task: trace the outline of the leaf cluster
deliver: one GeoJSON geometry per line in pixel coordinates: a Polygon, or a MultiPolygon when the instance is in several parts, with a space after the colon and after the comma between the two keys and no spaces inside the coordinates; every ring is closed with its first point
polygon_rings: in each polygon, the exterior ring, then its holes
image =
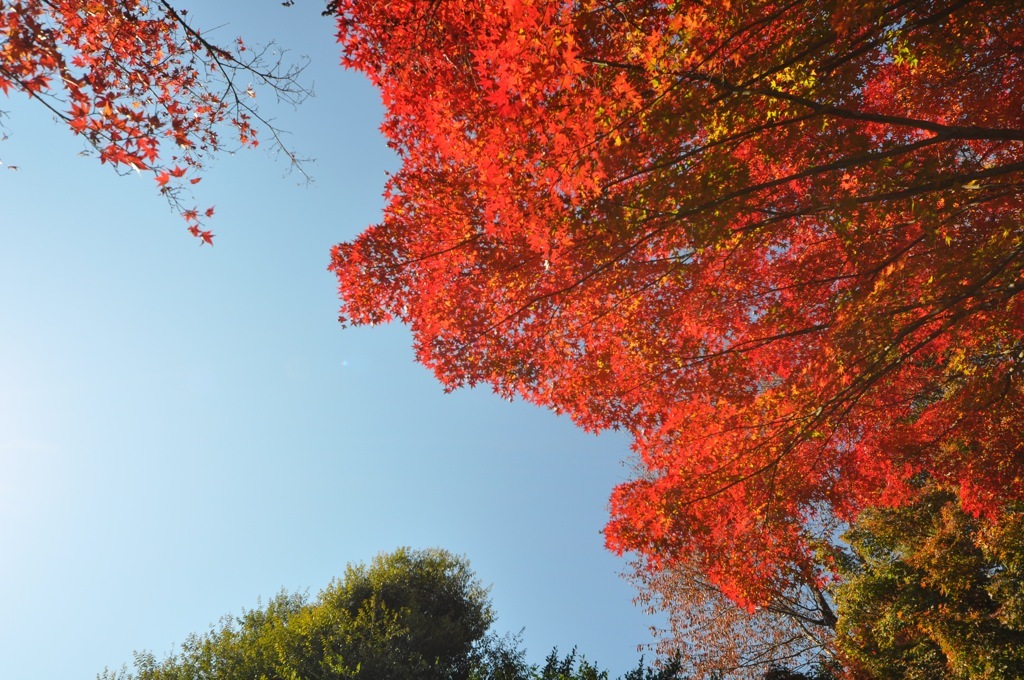
{"type": "Polygon", "coordinates": [[[270,46],[250,48],[240,38],[227,47],[215,43],[191,23],[185,10],[180,11],[165,0],[13,0],[0,2],[0,89],[6,94],[19,91],[38,102],[85,142],[88,150],[119,171],[151,174],[160,192],[181,215],[193,236],[212,244],[213,234],[203,226],[214,210],[186,206],[192,187],[200,181],[204,160],[217,152],[258,146],[261,129],[301,172],[300,160],[283,146],[282,131],[259,111],[257,87],[273,93],[279,100],[296,106],[312,92],[298,81],[304,65],[285,63],[282,52],[270,46]]]}

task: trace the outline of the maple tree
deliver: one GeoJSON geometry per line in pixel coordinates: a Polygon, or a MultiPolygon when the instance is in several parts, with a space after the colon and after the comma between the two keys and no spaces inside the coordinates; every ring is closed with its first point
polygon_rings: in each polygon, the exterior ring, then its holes
{"type": "MultiPolygon", "coordinates": [[[[192,235],[210,244],[214,235],[203,224],[215,211],[186,206],[187,189],[200,181],[204,157],[216,151],[258,145],[258,129],[266,130],[283,150],[281,131],[258,112],[255,87],[269,87],[279,99],[296,105],[310,93],[297,81],[302,65],[287,65],[270,46],[251,50],[240,38],[227,48],[213,43],[187,20],[187,10],[179,10],[164,0],[1,0],[0,5],[0,88],[4,93],[21,92],[43,105],[96,152],[100,161],[121,170],[151,173],[160,191],[185,220],[192,235]]],[[[292,152],[285,150],[294,165],[299,161],[292,152]]]]}
{"type": "Polygon", "coordinates": [[[402,320],[412,328],[417,356],[449,389],[482,383],[568,415],[587,430],[626,429],[646,472],[615,489],[606,539],[612,550],[639,552],[654,571],[687,561],[731,600],[750,610],[802,582],[826,586],[835,568],[814,561],[815,527],[833,520],[850,521],[865,507],[899,505],[918,493],[908,481],[923,471],[958,489],[967,511],[992,515],[1024,488],[1020,367],[1024,357],[1021,291],[1024,249],[1021,180],[1024,163],[1024,17],[1013,2],[957,0],[755,0],[739,3],[489,0],[474,3],[333,1],[345,65],[364,71],[380,89],[387,111],[383,129],[403,163],[389,181],[383,221],[334,251],[344,322],[360,324],[402,320]]]}

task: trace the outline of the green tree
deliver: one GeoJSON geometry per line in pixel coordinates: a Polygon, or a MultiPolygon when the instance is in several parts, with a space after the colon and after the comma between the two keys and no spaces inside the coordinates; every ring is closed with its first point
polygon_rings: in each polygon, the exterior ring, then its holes
{"type": "Polygon", "coordinates": [[[474,644],[483,637],[493,620],[486,590],[476,580],[466,561],[441,550],[417,552],[402,549],[393,553],[380,556],[368,566],[347,566],[345,577],[331,586],[322,598],[329,611],[345,611],[353,623],[350,638],[360,651],[361,678],[392,678],[399,677],[454,680],[469,677],[474,644]]]}
{"type": "Polygon", "coordinates": [[[538,680],[608,680],[608,672],[602,670],[582,657],[578,657],[575,648],[563,658],[559,656],[556,648],[548,655],[543,666],[535,671],[532,677],[538,680]]]}
{"type": "Polygon", "coordinates": [[[865,510],[846,534],[853,558],[840,567],[842,580],[835,590],[838,615],[836,645],[852,671],[859,677],[925,679],[1024,678],[1024,512],[1015,507],[995,518],[977,518],[963,511],[955,493],[927,482],[918,502],[904,507],[865,510]]]}
{"type": "Polygon", "coordinates": [[[225,618],[206,634],[189,636],[179,651],[160,663],[151,653],[136,653],[133,671],[103,672],[100,680],[299,680],[359,679],[466,680],[474,667],[475,648],[494,619],[486,590],[476,578],[465,559],[439,549],[417,551],[402,548],[392,553],[378,555],[369,565],[348,565],[342,578],[335,580],[311,602],[304,595],[281,593],[263,607],[225,618]]]}
{"type": "MultiPolygon", "coordinates": [[[[609,673],[577,653],[575,648],[564,656],[560,656],[557,649],[552,650],[542,665],[528,664],[518,636],[506,636],[502,638],[489,637],[481,650],[473,680],[610,680],[609,673]]],[[[619,680],[684,680],[681,661],[678,657],[669,657],[661,666],[653,667],[645,664],[643,658],[639,659],[638,665],[622,676],[619,680]]]]}

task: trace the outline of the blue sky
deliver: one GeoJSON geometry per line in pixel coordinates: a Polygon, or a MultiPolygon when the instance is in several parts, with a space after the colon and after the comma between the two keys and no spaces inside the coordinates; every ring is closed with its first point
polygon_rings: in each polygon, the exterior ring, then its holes
{"type": "Polygon", "coordinates": [[[45,110],[19,98],[0,101],[9,140],[0,143],[0,174],[0,319],[0,529],[0,641],[5,677],[67,680],[128,662],[133,649],[150,649],[162,656],[187,635],[282,589],[318,591],[350,563],[399,546],[439,546],[467,556],[492,593],[500,632],[521,629],[532,659],[572,646],[617,674],[634,665],[652,622],[630,602],[635,592],[618,574],[627,565],[604,550],[601,534],[611,487],[627,476],[628,439],[584,434],[567,420],[523,403],[501,401],[485,388],[445,395],[430,373],[413,362],[408,332],[400,326],[342,329],[338,324],[335,284],[327,269],[329,248],[378,220],[385,172],[396,164],[377,131],[382,113],[377,95],[359,75],[341,70],[331,22],[319,16],[322,3],[302,0],[294,6],[234,1],[184,3],[199,27],[222,26],[212,37],[227,43],[240,34],[251,44],[273,39],[312,61],[307,74],[318,94],[297,111],[280,110],[278,119],[299,151],[316,157],[314,186],[306,187],[262,151],[220,157],[206,173],[197,202],[216,205],[216,248],[200,247],[156,192],[152,177],[118,176],[94,159],[80,157],[81,142],[53,123],[45,110]]]}

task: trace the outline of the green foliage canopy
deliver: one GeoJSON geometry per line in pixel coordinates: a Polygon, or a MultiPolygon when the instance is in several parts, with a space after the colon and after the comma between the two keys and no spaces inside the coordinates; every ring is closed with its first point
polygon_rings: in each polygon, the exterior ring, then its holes
{"type": "Polygon", "coordinates": [[[350,679],[467,680],[473,667],[474,647],[482,639],[494,618],[486,589],[477,581],[466,560],[439,549],[416,551],[405,548],[378,556],[368,565],[348,565],[342,578],[335,580],[312,601],[301,595],[282,592],[261,608],[245,612],[239,617],[226,617],[206,634],[189,636],[178,652],[160,663],[150,652],[135,655],[134,671],[104,672],[100,680],[331,680],[350,679]]]}
{"type": "Polygon", "coordinates": [[[906,507],[868,509],[844,536],[851,546],[852,558],[841,569],[842,580],[836,589],[838,616],[836,645],[851,668],[863,677],[933,680],[940,679],[1024,678],[1024,513],[1018,507],[992,519],[974,517],[963,510],[953,492],[927,483],[919,501],[906,507]]]}

